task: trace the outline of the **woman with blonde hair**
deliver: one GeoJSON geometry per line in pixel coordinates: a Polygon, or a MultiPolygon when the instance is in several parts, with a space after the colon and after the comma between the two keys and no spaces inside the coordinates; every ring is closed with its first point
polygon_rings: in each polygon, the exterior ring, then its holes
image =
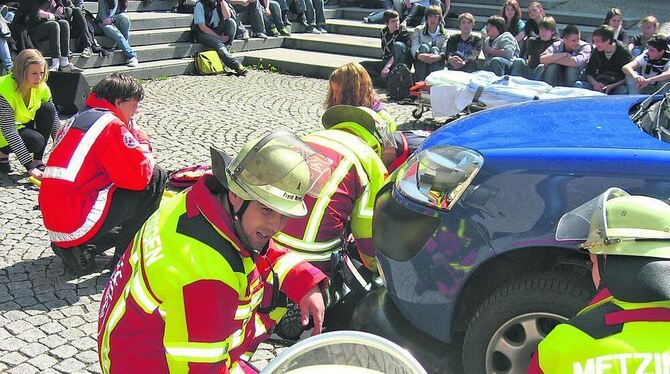
{"type": "Polygon", "coordinates": [[[384,109],[374,88],[370,75],[361,64],[355,62],[343,65],[332,72],[329,79],[329,88],[325,104],[325,109],[338,105],[364,106],[374,110],[386,121],[392,131],[396,131],[396,124],[390,116],[384,109]]]}
{"type": "Polygon", "coordinates": [[[59,128],[60,121],[52,99],[51,91],[46,83],[48,77],[49,69],[46,61],[40,52],[34,49],[25,49],[19,53],[14,62],[11,74],[0,77],[0,172],[7,173],[12,171],[9,162],[9,153],[14,153],[31,176],[40,179],[44,168],[42,160],[45,151],[49,136],[54,137],[59,128]]]}

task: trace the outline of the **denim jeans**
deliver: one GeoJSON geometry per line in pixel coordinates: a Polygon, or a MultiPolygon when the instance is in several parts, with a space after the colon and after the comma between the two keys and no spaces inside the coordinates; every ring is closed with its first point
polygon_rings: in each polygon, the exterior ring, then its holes
{"type": "Polygon", "coordinates": [[[0,38],[0,59],[4,68],[6,73],[12,72],[11,71],[13,64],[9,47],[7,40],[3,38],[0,38]]]}
{"type": "MultiPolygon", "coordinates": [[[[252,3],[245,6],[237,5],[232,5],[237,14],[248,13],[249,21],[253,33],[265,33],[265,26],[263,14],[262,10],[262,6],[259,2],[259,0],[257,0],[252,3]]],[[[242,23],[243,22],[238,22],[238,28],[242,33],[246,30],[242,23]]]]}
{"type": "Polygon", "coordinates": [[[70,28],[68,22],[65,20],[60,20],[58,21],[47,21],[32,27],[28,30],[31,38],[37,41],[48,38],[49,40],[50,58],[69,57],[70,53],[69,49],[70,35],[70,28]]]}
{"type": "MultiPolygon", "coordinates": [[[[425,80],[426,77],[431,73],[435,71],[443,70],[445,66],[443,59],[433,63],[428,64],[417,59],[414,61],[415,77],[416,82],[425,80]]],[[[419,45],[418,53],[424,53],[439,54],[439,47],[431,47],[425,44],[419,45]]],[[[395,44],[394,46],[394,54],[395,52],[395,44]]]]}
{"type": "Polygon", "coordinates": [[[127,59],[129,59],[137,56],[130,45],[129,40],[130,21],[126,13],[122,13],[109,17],[113,20],[112,24],[104,25],[100,20],[99,24],[104,34],[115,41],[121,48],[127,59]]]}
{"type": "Polygon", "coordinates": [[[510,75],[522,77],[531,80],[541,80],[545,67],[543,64],[540,64],[534,68],[530,68],[526,60],[518,58],[513,61],[512,66],[510,70],[510,75]]]}
{"type": "Polygon", "coordinates": [[[658,90],[666,82],[659,82],[650,84],[642,89],[638,89],[636,80],[630,76],[626,75],[626,84],[629,94],[652,94],[658,90]]]}
{"type": "Polygon", "coordinates": [[[279,3],[274,0],[269,1],[270,16],[263,14],[265,27],[268,33],[273,27],[278,28],[283,28],[282,12],[279,3]]]}
{"type": "MultiPolygon", "coordinates": [[[[221,39],[213,35],[207,34],[199,30],[197,37],[198,42],[216,50],[224,65],[232,69],[237,69],[240,67],[240,63],[234,59],[227,46],[221,39]]],[[[232,43],[237,31],[237,22],[232,18],[228,18],[227,20],[221,21],[217,27],[212,30],[219,35],[224,35],[228,36],[228,44],[232,43]]]]}
{"type": "MultiPolygon", "coordinates": [[[[390,71],[398,64],[402,63],[406,65],[411,69],[412,64],[412,60],[409,47],[405,44],[401,42],[394,42],[393,54],[394,62],[390,67],[390,71]]],[[[373,61],[365,61],[361,62],[371,77],[374,83],[379,86],[385,86],[385,80],[381,78],[381,72],[386,64],[388,63],[388,60],[379,61],[378,59],[373,61]]]]}
{"type": "Polygon", "coordinates": [[[502,76],[509,73],[511,70],[513,62],[503,57],[493,57],[484,61],[484,69],[492,72],[499,76],[502,76]]]}
{"type": "Polygon", "coordinates": [[[316,25],[323,26],[326,22],[324,12],[324,0],[305,0],[306,10],[306,15],[307,21],[309,25],[316,25]]]}
{"type": "Polygon", "coordinates": [[[557,64],[549,64],[545,66],[545,70],[543,76],[543,80],[548,84],[552,86],[558,86],[573,87],[580,78],[582,71],[582,69],[575,67],[569,67],[557,64]]]}
{"type": "MultiPolygon", "coordinates": [[[[609,95],[624,95],[628,93],[628,89],[626,85],[627,84],[621,84],[612,91],[610,91],[609,95]]],[[[582,81],[578,81],[575,83],[575,87],[580,88],[592,90],[594,90],[593,86],[588,82],[588,81],[584,80],[582,81]]]]}

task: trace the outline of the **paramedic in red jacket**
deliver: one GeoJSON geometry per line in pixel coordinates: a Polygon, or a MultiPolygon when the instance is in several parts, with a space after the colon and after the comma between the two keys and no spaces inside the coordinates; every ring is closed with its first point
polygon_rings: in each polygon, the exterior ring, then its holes
{"type": "Polygon", "coordinates": [[[63,261],[66,267],[75,274],[84,274],[95,270],[94,255],[114,246],[116,251],[111,265],[115,264],[126,249],[135,233],[144,222],[158,207],[165,183],[165,172],[154,164],[148,136],[131,122],[145,91],[135,77],[115,72],[96,84],[86,102],[86,108],[72,119],[59,133],[44,172],[39,197],[44,223],[52,243],[52,249],[63,261]]]}

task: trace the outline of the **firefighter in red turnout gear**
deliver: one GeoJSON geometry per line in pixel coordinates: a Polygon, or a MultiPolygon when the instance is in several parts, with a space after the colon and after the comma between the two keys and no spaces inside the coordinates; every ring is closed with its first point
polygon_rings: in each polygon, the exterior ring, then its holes
{"type": "Polygon", "coordinates": [[[322,272],[296,255],[275,247],[270,237],[284,226],[288,217],[298,217],[308,213],[302,198],[307,194],[317,194],[330,175],[327,161],[290,133],[273,133],[260,140],[247,143],[233,161],[216,149],[211,149],[213,175],[204,175],[193,187],[163,202],[161,206],[146,222],[113,272],[101,300],[98,340],[100,362],[103,373],[206,373],[249,373],[255,370],[247,363],[258,344],[265,339],[286,308],[279,307],[281,296],[285,295],[299,305],[306,326],[310,313],[314,318],[314,333],[320,333],[324,311],[324,302],[319,285],[327,278],[322,272]]]}
{"type": "Polygon", "coordinates": [[[94,255],[111,247],[116,247],[113,263],[120,257],[141,225],[157,208],[165,185],[166,173],[154,163],[147,135],[131,122],[144,93],[142,86],[136,79],[128,75],[114,73],[96,84],[86,102],[87,108],[72,118],[59,133],[43,174],[39,198],[43,219],[51,241],[53,251],[61,258],[68,269],[76,274],[90,273],[95,267],[94,255]]]}

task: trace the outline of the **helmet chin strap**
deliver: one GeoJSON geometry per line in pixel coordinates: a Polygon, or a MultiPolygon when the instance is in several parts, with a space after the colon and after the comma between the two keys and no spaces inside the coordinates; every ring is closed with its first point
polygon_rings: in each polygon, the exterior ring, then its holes
{"type": "Polygon", "coordinates": [[[257,255],[264,256],[268,248],[269,242],[260,249],[256,249],[250,244],[249,239],[245,233],[242,227],[242,217],[245,212],[250,204],[250,200],[244,200],[239,210],[235,211],[228,195],[226,199],[228,208],[233,218],[233,228],[235,232],[244,246],[251,254],[253,259],[257,255]]]}
{"type": "Polygon", "coordinates": [[[606,286],[603,280],[604,276],[605,268],[605,263],[606,259],[605,255],[597,255],[597,265],[600,278],[599,284],[597,290],[598,291],[602,290],[602,289],[606,288],[606,286]]]}

